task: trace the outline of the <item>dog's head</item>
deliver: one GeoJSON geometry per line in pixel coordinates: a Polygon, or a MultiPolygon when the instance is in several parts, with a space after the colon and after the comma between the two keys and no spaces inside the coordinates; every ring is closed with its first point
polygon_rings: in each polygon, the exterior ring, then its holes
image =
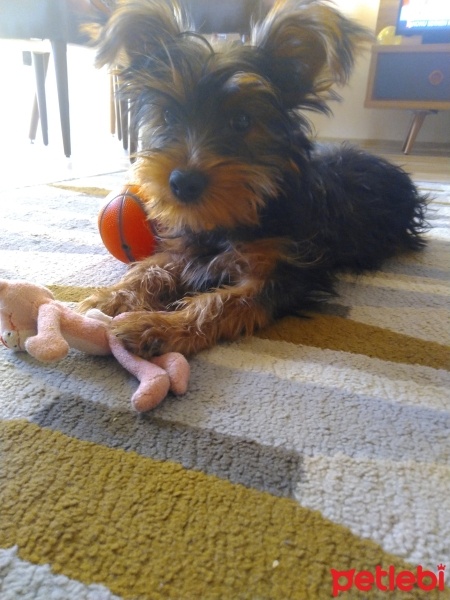
{"type": "Polygon", "coordinates": [[[309,149],[307,120],[299,114],[299,109],[327,110],[333,84],[345,84],[353,65],[355,49],[369,38],[366,30],[344,17],[329,4],[313,0],[279,0],[263,20],[252,26],[249,44],[221,44],[215,48],[195,31],[182,7],[163,0],[131,0],[121,4],[101,31],[98,40],[98,63],[118,67],[123,93],[131,102],[133,116],[140,132],[140,149],[135,168],[138,179],[148,200],[150,211],[173,231],[188,229],[197,232],[221,227],[232,228],[243,225],[258,225],[260,211],[270,199],[276,198],[288,173],[298,177],[299,165],[306,157],[309,149]]]}

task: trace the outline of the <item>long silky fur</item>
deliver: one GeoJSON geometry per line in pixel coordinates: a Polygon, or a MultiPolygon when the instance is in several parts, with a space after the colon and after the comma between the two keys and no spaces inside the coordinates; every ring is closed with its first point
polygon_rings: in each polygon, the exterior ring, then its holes
{"type": "Polygon", "coordinates": [[[348,82],[357,51],[372,38],[365,29],[344,16],[327,0],[279,0],[262,20],[254,24],[248,45],[226,44],[216,48],[194,28],[183,5],[162,0],[124,0],[97,37],[98,64],[108,64],[118,72],[124,97],[130,101],[141,144],[133,170],[133,180],[139,184],[149,217],[155,219],[159,230],[158,252],[133,266],[118,284],[100,290],[81,304],[81,310],[96,307],[113,316],[112,329],[131,351],[144,357],[175,350],[190,355],[219,342],[250,334],[283,315],[301,312],[334,293],[335,274],[342,271],[361,272],[379,267],[383,261],[401,251],[421,249],[427,198],[419,193],[407,173],[385,160],[347,144],[323,148],[312,140],[305,110],[329,112],[329,102],[335,95],[335,87],[348,82]],[[174,175],[190,185],[183,189],[174,184],[174,175]]]}

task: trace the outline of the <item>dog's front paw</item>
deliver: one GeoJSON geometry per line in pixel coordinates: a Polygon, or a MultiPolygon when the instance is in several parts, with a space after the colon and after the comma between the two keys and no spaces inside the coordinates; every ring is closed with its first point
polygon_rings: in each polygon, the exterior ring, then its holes
{"type": "Polygon", "coordinates": [[[128,294],[126,290],[122,292],[112,292],[106,289],[98,291],[92,295],[80,302],[77,309],[81,313],[85,314],[89,311],[94,310],[100,311],[107,316],[112,317],[129,310],[132,308],[130,298],[131,294],[128,294]]]}
{"type": "Polygon", "coordinates": [[[183,317],[182,312],[157,312],[137,311],[124,313],[115,317],[111,323],[112,332],[117,336],[131,352],[145,358],[174,351],[187,355],[197,350],[193,347],[192,329],[183,317]]]}

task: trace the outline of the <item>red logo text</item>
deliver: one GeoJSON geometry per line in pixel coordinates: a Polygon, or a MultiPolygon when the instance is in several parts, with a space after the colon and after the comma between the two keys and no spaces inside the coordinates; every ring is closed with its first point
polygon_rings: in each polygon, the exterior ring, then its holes
{"type": "Polygon", "coordinates": [[[390,566],[385,570],[381,566],[377,565],[375,569],[375,573],[368,571],[357,571],[353,569],[346,571],[338,571],[331,568],[332,582],[332,593],[333,597],[338,596],[340,592],[346,592],[354,587],[360,591],[370,591],[374,588],[384,592],[398,590],[406,592],[412,591],[415,586],[424,591],[431,591],[437,589],[441,591],[445,590],[445,571],[446,565],[440,564],[437,567],[437,574],[428,570],[424,570],[422,566],[418,566],[415,572],[405,570],[397,572],[394,566],[390,566]]]}

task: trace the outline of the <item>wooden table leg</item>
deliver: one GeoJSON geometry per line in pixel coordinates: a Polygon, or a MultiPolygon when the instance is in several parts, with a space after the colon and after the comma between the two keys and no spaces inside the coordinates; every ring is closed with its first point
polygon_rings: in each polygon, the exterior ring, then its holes
{"type": "Polygon", "coordinates": [[[420,130],[427,115],[436,113],[438,111],[432,110],[420,110],[414,112],[414,116],[406,139],[402,150],[404,154],[409,154],[414,144],[416,138],[420,130]]]}

